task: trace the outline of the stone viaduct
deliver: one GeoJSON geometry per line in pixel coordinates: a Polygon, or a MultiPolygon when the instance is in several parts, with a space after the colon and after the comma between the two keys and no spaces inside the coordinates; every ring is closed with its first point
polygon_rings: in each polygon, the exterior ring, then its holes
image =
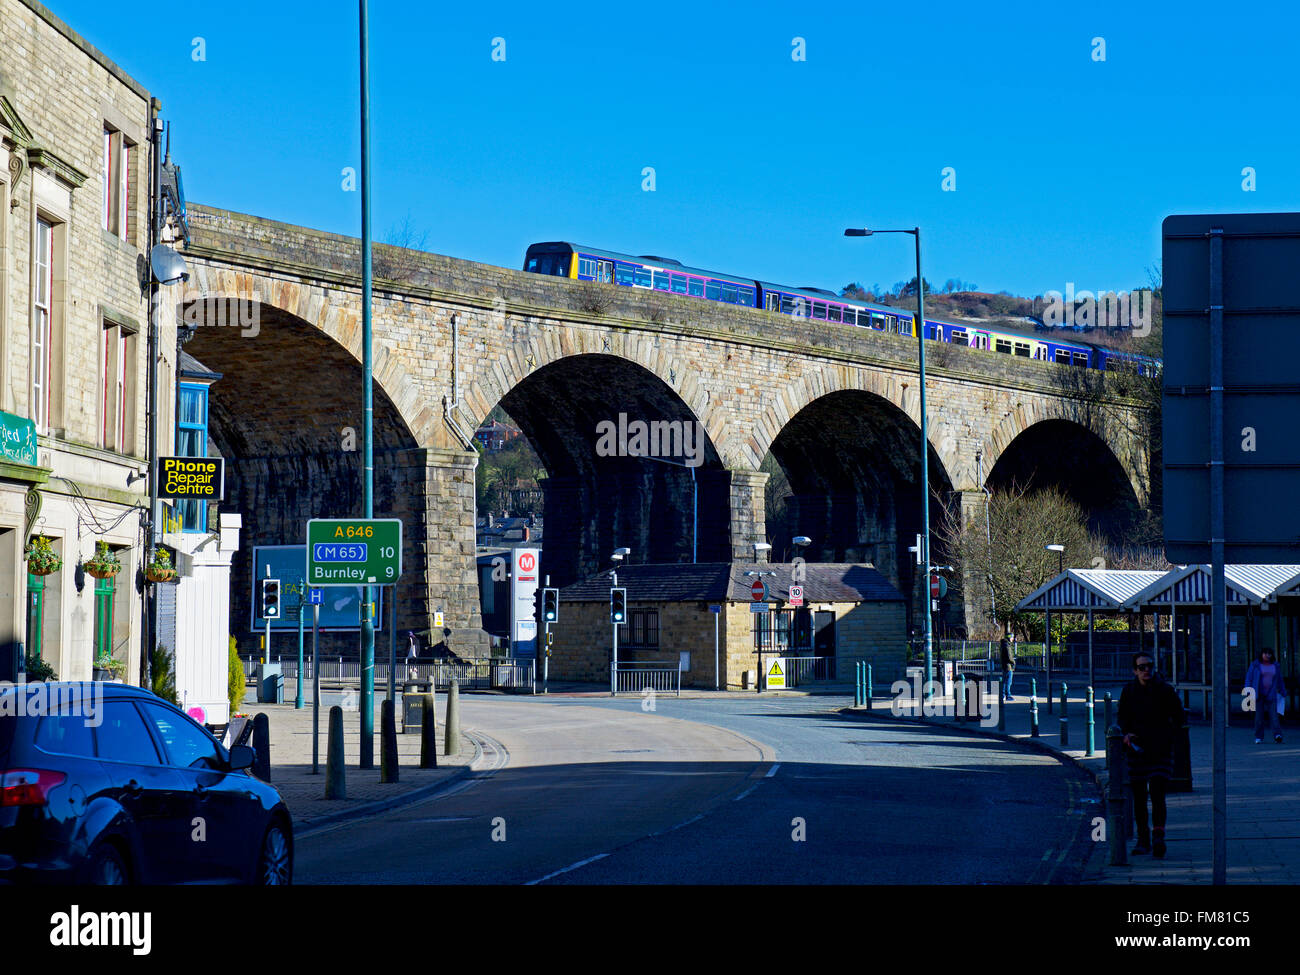
{"type": "MultiPolygon", "coordinates": [[[[500,403],[532,442],[546,468],[543,571],[561,586],[607,566],[610,551],[627,545],[635,562],[690,562],[694,542],[699,562],[752,558],[751,542],[766,539],[764,458],[770,451],[791,483],[789,533],[809,535],[808,561],[872,561],[905,592],[919,592],[920,581],[906,549],[921,525],[917,343],[901,337],[666,294],[552,278],[431,254],[377,247],[373,313],[376,516],[401,517],[405,525],[404,575],[398,593],[399,629],[429,629],[433,611],[445,609],[456,649],[483,644],[475,563],[475,452],[468,438],[493,407],[500,403]],[[702,464],[694,468],[598,453],[598,424],[622,415],[632,420],[699,421],[705,436],[702,464]]],[[[361,289],[359,240],[193,205],[187,259],[192,267],[179,316],[198,325],[185,350],[224,377],[212,387],[209,432],[227,463],[227,507],[243,512],[245,541],[232,582],[232,620],[242,646],[250,646],[249,617],[253,545],[303,543],[307,518],[358,514],[361,508],[361,289]]],[[[1078,395],[1071,368],[937,344],[926,347],[933,519],[945,504],[982,505],[984,487],[1032,480],[1061,486],[1101,523],[1148,500],[1149,460],[1136,405],[1117,395],[1078,395]]],[[[774,558],[783,558],[791,538],[771,537],[774,558]]]]}

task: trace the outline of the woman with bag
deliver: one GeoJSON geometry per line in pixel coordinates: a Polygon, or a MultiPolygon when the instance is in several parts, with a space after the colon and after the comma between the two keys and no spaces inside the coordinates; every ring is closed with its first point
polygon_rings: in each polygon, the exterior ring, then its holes
{"type": "Polygon", "coordinates": [[[1269,648],[1262,648],[1259,659],[1251,663],[1246,676],[1243,697],[1253,690],[1255,714],[1255,744],[1263,743],[1266,722],[1275,742],[1279,744],[1283,741],[1279,717],[1285,706],[1286,689],[1280,666],[1273,660],[1273,651],[1269,648]]]}

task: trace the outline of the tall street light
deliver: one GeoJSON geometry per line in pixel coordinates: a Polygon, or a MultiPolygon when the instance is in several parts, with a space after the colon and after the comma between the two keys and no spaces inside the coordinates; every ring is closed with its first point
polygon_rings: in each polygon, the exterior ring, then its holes
{"type": "MultiPolygon", "coordinates": [[[[1052,714],[1051,669],[1050,665],[1051,643],[1051,619],[1050,608],[1046,612],[1045,651],[1045,676],[1048,714],[1052,714]]],[[[1063,555],[1065,548],[1064,544],[1050,543],[1045,546],[1045,550],[1057,552],[1058,556],[1058,575],[1063,574],[1063,555]]]]}
{"type": "Polygon", "coordinates": [[[924,606],[924,663],[926,678],[923,694],[928,701],[932,695],[933,667],[933,631],[930,588],[930,537],[928,459],[928,423],[926,405],[924,290],[921,262],[920,230],[916,227],[912,229],[871,230],[864,228],[849,228],[844,231],[845,237],[865,237],[886,233],[902,233],[914,236],[915,244],[918,306],[916,320],[916,332],[918,341],[921,431],[920,457],[922,490],[923,551],[918,552],[918,563],[924,566],[923,586],[924,606]]]}
{"type": "MultiPolygon", "coordinates": [[[[368,29],[368,0],[359,0],[361,159],[361,184],[363,293],[363,518],[373,519],[373,479],[372,318],[372,273],[369,152],[370,146],[368,29]]],[[[360,768],[373,768],[374,698],[374,634],[372,610],[376,594],[373,586],[366,586],[361,623],[361,671],[362,693],[360,721],[360,768]]]]}

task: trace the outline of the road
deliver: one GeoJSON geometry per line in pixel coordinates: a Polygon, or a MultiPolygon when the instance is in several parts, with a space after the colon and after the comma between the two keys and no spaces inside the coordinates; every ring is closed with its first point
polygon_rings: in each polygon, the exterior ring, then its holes
{"type": "Polygon", "coordinates": [[[297,883],[421,883],[736,884],[749,883],[1071,883],[1077,881],[1092,847],[1085,828],[1101,810],[1085,776],[1049,757],[991,739],[890,722],[848,720],[835,712],[849,701],[839,698],[658,699],[650,713],[636,699],[467,697],[462,699],[464,727],[490,730],[489,755],[496,763],[443,797],[360,822],[333,827],[298,839],[297,883]]]}

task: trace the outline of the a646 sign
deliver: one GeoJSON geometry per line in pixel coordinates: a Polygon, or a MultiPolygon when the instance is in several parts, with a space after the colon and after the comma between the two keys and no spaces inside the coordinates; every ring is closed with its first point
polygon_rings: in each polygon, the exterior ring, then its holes
{"type": "Polygon", "coordinates": [[[314,587],[368,584],[385,585],[395,583],[401,574],[401,521],[397,519],[311,519],[307,526],[307,584],[314,587]]]}

